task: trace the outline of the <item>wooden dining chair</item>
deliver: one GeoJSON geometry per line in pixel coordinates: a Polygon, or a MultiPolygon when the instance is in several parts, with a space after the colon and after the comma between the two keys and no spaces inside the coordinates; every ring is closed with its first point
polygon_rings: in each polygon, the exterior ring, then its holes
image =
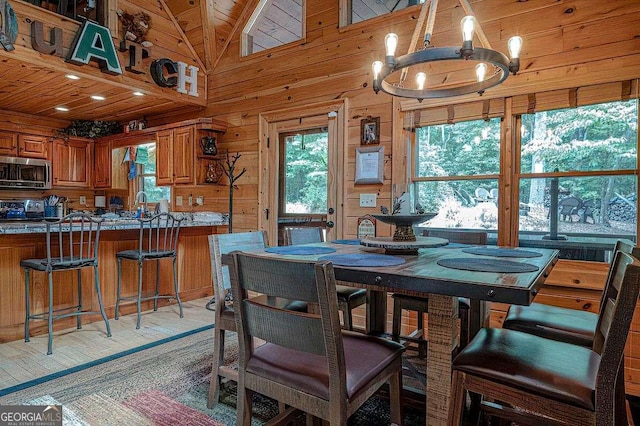
{"type": "MultiPolygon", "coordinates": [[[[528,306],[512,305],[509,309],[502,327],[527,333],[550,339],[592,348],[599,316],[600,315],[590,312],[548,305],[535,302],[528,306]]],[[[624,369],[622,365],[617,380],[616,400],[619,416],[626,416],[625,403],[625,390],[624,369]]],[[[616,253],[620,252],[631,254],[635,257],[640,257],[640,248],[622,241],[617,241],[613,252],[615,257],[616,253]]],[[[611,282],[610,277],[614,270],[612,263],[606,282],[607,286],[611,282]]],[[[605,286],[603,290],[603,300],[609,289],[605,286]]],[[[599,310],[601,312],[604,306],[601,302],[599,310]]]]}
{"type": "MultiPolygon", "coordinates": [[[[240,348],[237,411],[237,424],[247,426],[251,425],[252,396],[255,391],[288,406],[335,425],[346,425],[348,418],[384,383],[389,382],[391,422],[402,425],[402,345],[382,338],[341,330],[337,304],[334,269],[330,262],[312,263],[286,259],[265,258],[234,251],[231,274],[234,297],[238,304],[236,316],[240,348]],[[248,293],[255,292],[266,296],[293,299],[318,304],[320,313],[302,313],[266,305],[248,293]],[[255,338],[267,342],[259,347],[254,344],[255,338]]],[[[291,413],[286,411],[270,422],[277,425],[291,413]]]]}
{"type": "MultiPolygon", "coordinates": [[[[424,297],[404,295],[402,294],[393,294],[392,296],[394,303],[392,325],[392,338],[396,341],[404,340],[416,342],[419,346],[419,356],[426,356],[426,350],[425,346],[427,341],[424,336],[424,314],[428,312],[428,298],[424,297]],[[402,310],[417,311],[417,328],[411,335],[405,336],[401,335],[402,310]]],[[[423,230],[423,236],[442,238],[449,240],[448,242],[475,245],[486,245],[487,239],[487,232],[471,231],[439,230],[423,230]]],[[[458,310],[460,321],[460,338],[459,347],[462,348],[470,341],[469,318],[470,303],[468,298],[458,298],[458,310]]]]}
{"type": "MultiPolygon", "coordinates": [[[[233,368],[225,366],[224,359],[225,335],[227,331],[236,333],[236,325],[228,266],[228,261],[225,256],[235,250],[256,250],[266,248],[268,239],[265,231],[225,234],[216,234],[208,236],[209,242],[210,256],[214,288],[215,321],[214,336],[214,353],[210,386],[207,405],[211,409],[218,403],[221,382],[224,377],[234,381],[238,381],[238,372],[233,368]]],[[[307,304],[299,301],[280,300],[276,302],[302,312],[307,310],[307,304]]]]}
{"type": "MultiPolygon", "coordinates": [[[[337,285],[336,289],[338,297],[338,308],[342,313],[344,328],[353,331],[353,319],[352,310],[362,305],[367,302],[367,293],[366,289],[361,289],[353,287],[341,285],[337,285]]],[[[299,227],[301,228],[285,227],[284,240],[286,245],[292,245],[305,244],[324,241],[323,230],[318,227],[299,227]]]]}
{"type": "Polygon", "coordinates": [[[484,396],[483,410],[488,414],[522,424],[620,425],[622,420],[616,417],[615,401],[616,379],[623,360],[625,346],[640,288],[640,261],[626,253],[618,252],[612,265],[595,331],[593,345],[589,348],[508,329],[484,328],[453,361],[453,376],[449,425],[461,425],[466,390],[484,396]]]}

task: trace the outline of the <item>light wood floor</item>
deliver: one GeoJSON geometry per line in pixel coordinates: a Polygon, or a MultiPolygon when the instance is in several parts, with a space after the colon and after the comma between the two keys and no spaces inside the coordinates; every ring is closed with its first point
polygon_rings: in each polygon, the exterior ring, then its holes
{"type": "Polygon", "coordinates": [[[111,355],[136,347],[208,325],[214,322],[214,312],[204,309],[209,297],[183,302],[184,318],[179,318],[178,308],[175,304],[160,308],[156,311],[143,312],[140,330],[135,329],[136,315],[121,316],[119,320],[110,319],[112,338],[106,336],[104,321],[84,324],[80,331],[75,328],[59,331],[54,334],[52,355],[47,355],[47,335],[32,336],[28,344],[21,340],[0,344],[0,389],[6,388],[111,355]]]}

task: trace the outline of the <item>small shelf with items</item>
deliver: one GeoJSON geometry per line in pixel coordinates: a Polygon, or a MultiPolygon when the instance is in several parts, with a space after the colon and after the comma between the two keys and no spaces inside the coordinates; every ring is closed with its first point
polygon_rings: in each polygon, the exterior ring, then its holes
{"type": "Polygon", "coordinates": [[[221,156],[215,155],[209,155],[199,154],[197,157],[197,184],[221,184],[221,180],[224,175],[223,160],[221,156]]]}

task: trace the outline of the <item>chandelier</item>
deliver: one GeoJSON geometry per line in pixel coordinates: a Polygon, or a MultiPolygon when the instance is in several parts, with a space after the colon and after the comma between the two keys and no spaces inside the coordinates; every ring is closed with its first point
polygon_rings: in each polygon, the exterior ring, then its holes
{"type": "MultiPolygon", "coordinates": [[[[438,0],[432,0],[424,38],[424,48],[402,56],[395,57],[399,37],[393,33],[387,34],[385,38],[386,62],[377,61],[373,62],[373,88],[376,94],[381,90],[393,96],[418,99],[420,102],[424,99],[458,96],[477,92],[480,96],[487,89],[501,84],[511,73],[515,75],[519,69],[520,63],[519,56],[522,44],[522,38],[516,35],[508,40],[510,59],[504,54],[491,48],[466,1],[460,1],[467,14],[461,21],[462,39],[462,47],[434,47],[430,46],[438,0]],[[475,61],[475,82],[470,82],[471,78],[467,79],[468,83],[437,89],[426,88],[427,73],[420,71],[415,74],[416,83],[414,87],[405,87],[404,83],[410,66],[451,60],[475,61]],[[473,38],[476,31],[484,47],[474,47],[473,38]],[[392,83],[388,77],[401,70],[400,80],[392,83]]],[[[429,2],[425,2],[421,16],[416,27],[416,32],[421,29],[421,22],[429,2]]],[[[414,50],[410,46],[409,51],[414,50]]]]}

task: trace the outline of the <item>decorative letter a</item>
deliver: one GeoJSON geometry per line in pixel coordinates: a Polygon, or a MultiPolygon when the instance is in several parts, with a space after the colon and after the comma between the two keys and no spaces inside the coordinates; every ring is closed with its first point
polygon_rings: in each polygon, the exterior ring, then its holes
{"type": "Polygon", "coordinates": [[[86,20],[83,24],[75,39],[70,55],[67,61],[72,63],[81,64],[87,64],[92,60],[96,60],[100,65],[103,72],[114,74],[123,74],[114,44],[108,28],[101,26],[94,22],[86,20]]]}

